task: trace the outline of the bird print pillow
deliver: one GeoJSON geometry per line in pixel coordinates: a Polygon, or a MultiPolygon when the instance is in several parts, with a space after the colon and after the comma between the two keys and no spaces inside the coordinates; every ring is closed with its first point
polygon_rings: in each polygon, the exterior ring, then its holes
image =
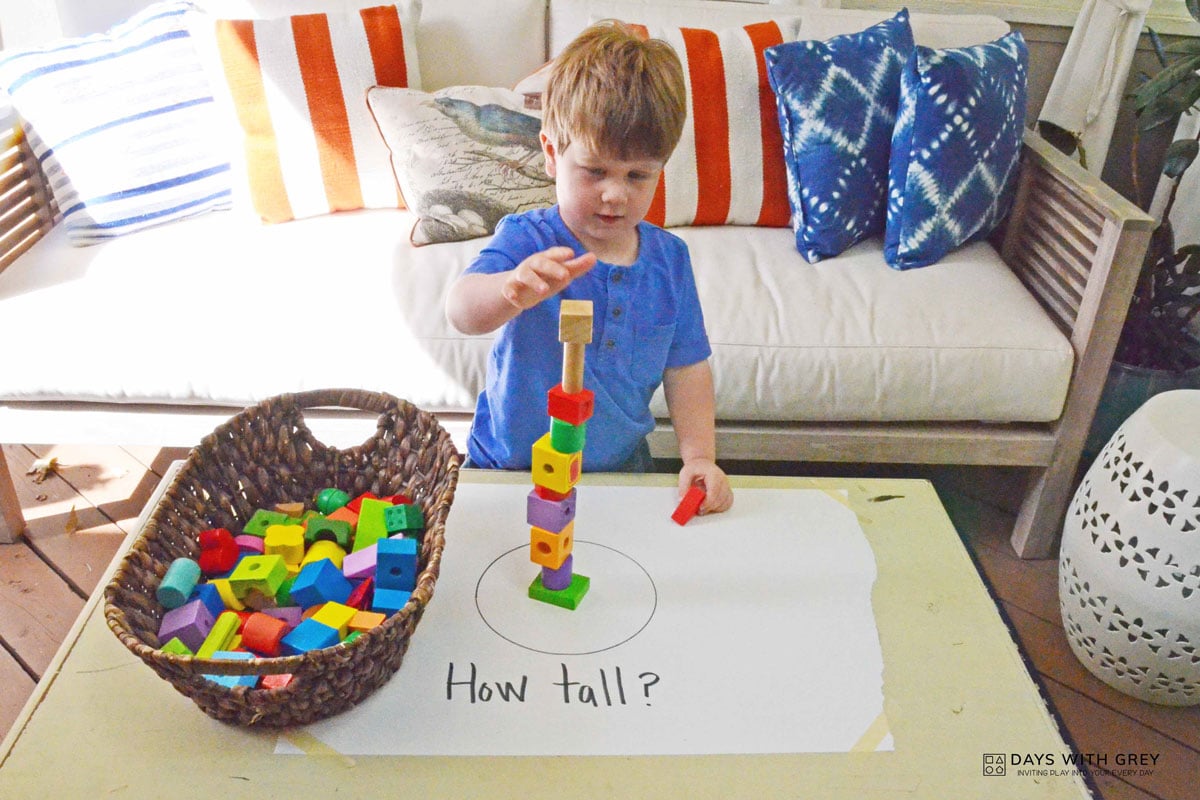
{"type": "Polygon", "coordinates": [[[555,203],[554,181],[546,173],[538,136],[541,128],[540,111],[526,109],[523,96],[509,89],[475,86],[450,87],[431,93],[416,90],[376,86],[367,91],[367,102],[391,154],[393,170],[407,206],[418,216],[409,239],[414,246],[462,240],[489,235],[503,216],[555,203]]]}

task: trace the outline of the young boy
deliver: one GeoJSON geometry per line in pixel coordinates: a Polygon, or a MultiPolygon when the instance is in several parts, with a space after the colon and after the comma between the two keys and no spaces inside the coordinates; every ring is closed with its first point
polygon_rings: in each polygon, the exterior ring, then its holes
{"type": "Polygon", "coordinates": [[[725,511],[733,503],[728,478],[715,462],[714,403],[709,347],[686,244],[645,221],[664,164],[679,140],[686,115],[685,84],[679,58],[665,41],[642,39],[617,22],[595,24],[573,41],[554,62],[544,96],[541,140],[548,175],[556,179],[557,205],[503,218],[492,240],[449,291],[446,307],[448,319],[462,333],[483,334],[502,328],[491,353],[468,444],[471,463],[488,468],[529,469],[532,443],[547,431],[546,392],[560,380],[562,349],[557,340],[559,304],[562,299],[592,300],[594,311],[593,341],[586,349],[584,386],[595,393],[595,410],[587,425],[583,469],[599,471],[645,471],[651,465],[645,437],[655,427],[648,403],[661,382],[684,461],[678,480],[681,494],[694,483],[702,483],[707,494],[700,513],[725,511]]]}

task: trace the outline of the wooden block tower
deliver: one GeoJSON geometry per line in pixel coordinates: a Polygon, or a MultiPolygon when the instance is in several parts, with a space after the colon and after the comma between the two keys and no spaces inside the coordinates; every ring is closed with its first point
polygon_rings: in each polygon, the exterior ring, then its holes
{"type": "Polygon", "coordinates": [[[594,393],[583,387],[585,348],[592,338],[593,306],[592,301],[562,300],[560,309],[559,341],[563,343],[562,382],[548,392],[548,408],[551,419],[550,431],[533,444],[531,476],[534,488],[528,496],[527,521],[531,525],[530,559],[543,568],[529,587],[529,597],[572,610],[576,608],[589,589],[590,579],[573,571],[574,522],[576,506],[576,484],[582,472],[582,455],[588,418],[593,414],[594,393]]]}

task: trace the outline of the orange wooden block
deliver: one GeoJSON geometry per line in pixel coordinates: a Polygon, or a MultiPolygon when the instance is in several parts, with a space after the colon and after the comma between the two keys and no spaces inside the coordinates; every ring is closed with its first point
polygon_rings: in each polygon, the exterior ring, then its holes
{"type": "Polygon", "coordinates": [[[363,610],[359,610],[349,622],[349,630],[354,631],[365,632],[383,623],[386,619],[386,615],[381,613],[363,610]]]}
{"type": "Polygon", "coordinates": [[[530,546],[530,559],[535,563],[551,569],[559,569],[573,550],[573,531],[574,523],[572,519],[558,534],[531,525],[530,546]]]}

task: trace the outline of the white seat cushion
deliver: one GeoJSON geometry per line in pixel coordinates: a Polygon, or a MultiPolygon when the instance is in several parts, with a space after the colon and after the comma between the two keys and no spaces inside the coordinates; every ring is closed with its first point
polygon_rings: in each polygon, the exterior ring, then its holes
{"type": "MultiPolygon", "coordinates": [[[[245,405],[281,392],[342,385],[388,391],[433,411],[471,411],[482,383],[490,337],[465,337],[449,328],[442,309],[446,291],[485,239],[413,248],[407,240],[413,217],[405,211],[354,211],[266,227],[227,211],[145,231],[89,248],[71,248],[58,228],[0,275],[0,340],[20,344],[6,348],[6,368],[0,371],[0,399],[245,405]]],[[[690,245],[711,340],[720,419],[737,420],[957,420],[1048,421],[1060,415],[1072,365],[1071,346],[987,244],[971,245],[932,267],[901,273],[884,266],[878,241],[865,242],[838,258],[808,266],[796,252],[788,229],[724,227],[675,229],[690,245]]],[[[666,415],[660,396],[655,413],[666,415]]]]}

